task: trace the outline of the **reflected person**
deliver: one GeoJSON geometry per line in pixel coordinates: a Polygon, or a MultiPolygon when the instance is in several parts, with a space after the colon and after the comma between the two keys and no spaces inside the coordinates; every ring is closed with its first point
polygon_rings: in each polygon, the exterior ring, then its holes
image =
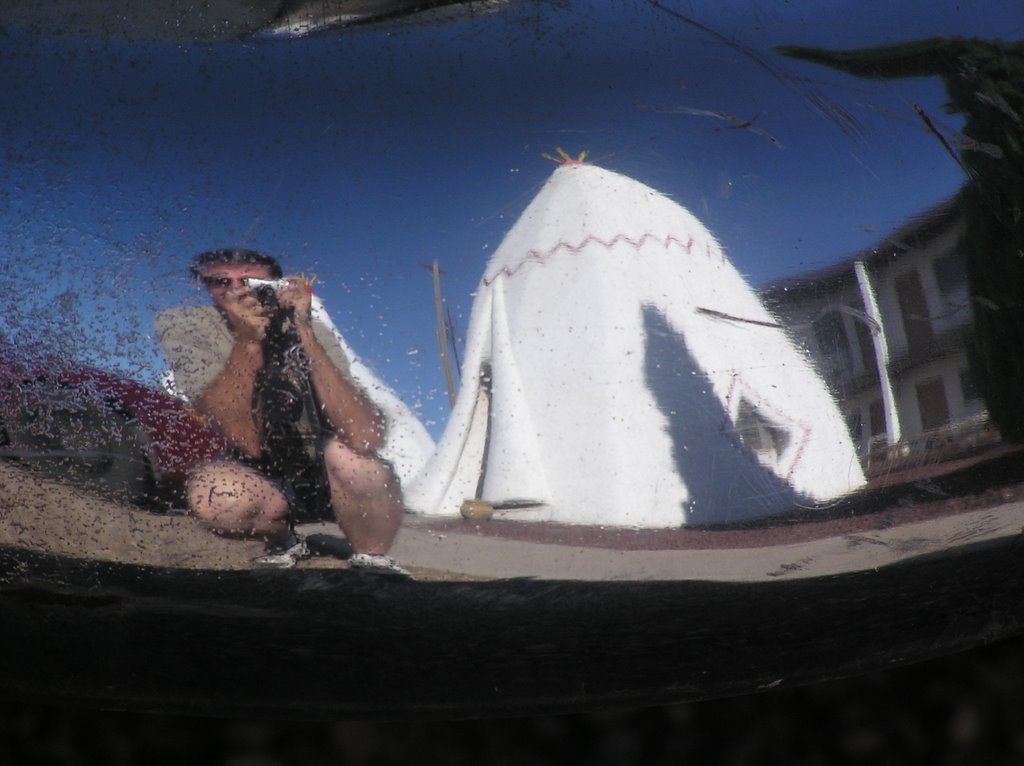
{"type": "Polygon", "coordinates": [[[198,254],[190,266],[191,275],[207,289],[214,305],[172,309],[157,316],[157,332],[180,392],[225,435],[233,448],[232,456],[202,464],[190,472],[186,487],[189,511],[216,533],[260,537],[267,541],[267,553],[255,560],[257,565],[287,567],[310,555],[307,546],[293,532],[295,522],[336,520],[352,548],[350,565],[385,572],[404,572],[387,554],[404,513],[399,482],[390,464],[375,454],[383,444],[387,424],[384,415],[351,379],[348,360],[333,331],[317,318],[310,282],[301,276],[284,276],[278,261],[262,253],[241,249],[223,249],[198,254]],[[249,279],[278,280],[274,285],[249,286],[249,279]]]}

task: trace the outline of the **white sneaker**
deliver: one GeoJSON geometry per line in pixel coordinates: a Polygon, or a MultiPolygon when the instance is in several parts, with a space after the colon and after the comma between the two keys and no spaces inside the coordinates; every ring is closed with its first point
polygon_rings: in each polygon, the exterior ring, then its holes
{"type": "Polygon", "coordinates": [[[350,569],[356,569],[371,574],[377,574],[387,576],[411,577],[411,573],[402,567],[390,556],[378,554],[354,553],[348,559],[350,569]]]}
{"type": "Polygon", "coordinates": [[[253,561],[253,565],[257,568],[290,568],[295,566],[298,561],[307,559],[311,557],[311,552],[303,539],[294,536],[284,543],[268,547],[266,554],[256,557],[253,561]]]}

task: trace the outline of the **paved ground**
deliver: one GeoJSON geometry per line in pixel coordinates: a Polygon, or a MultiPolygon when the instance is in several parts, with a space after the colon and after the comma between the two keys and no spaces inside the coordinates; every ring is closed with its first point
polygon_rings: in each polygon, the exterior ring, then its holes
{"type": "Polygon", "coordinates": [[[765,581],[811,577],[876,568],[902,559],[1021,533],[1024,528],[1024,503],[1014,502],[1002,506],[891,525],[892,518],[861,518],[858,524],[847,520],[810,525],[818,535],[807,539],[807,531],[791,527],[723,532],[676,530],[668,549],[638,550],[566,543],[566,536],[554,531],[548,542],[507,538],[485,528],[492,522],[434,521],[414,517],[406,523],[393,550],[397,558],[413,567],[454,572],[475,577],[536,577],[548,579],[765,581]],[[722,535],[723,546],[716,544],[715,534],[722,535]]]}
{"type": "MultiPolygon", "coordinates": [[[[1024,504],[1015,492],[1004,491],[973,507],[961,499],[899,504],[880,512],[843,515],[809,521],[723,530],[607,530],[492,519],[478,522],[408,516],[392,553],[421,580],[532,577],[551,579],[626,580],[688,579],[732,581],[763,581],[807,577],[881,566],[906,557],[926,554],[954,546],[1018,534],[1024,526],[1024,504]]],[[[260,542],[226,538],[210,534],[188,517],[154,514],[103,501],[0,463],[0,544],[74,557],[196,569],[246,569],[262,550],[260,542]]],[[[346,546],[334,524],[313,524],[301,528],[322,554],[302,564],[306,567],[345,568],[346,546]]]]}

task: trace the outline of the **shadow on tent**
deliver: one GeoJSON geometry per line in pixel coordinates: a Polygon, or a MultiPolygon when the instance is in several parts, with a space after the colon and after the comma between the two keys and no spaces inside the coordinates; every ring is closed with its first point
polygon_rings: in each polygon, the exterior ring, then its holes
{"type": "Polygon", "coordinates": [[[646,304],[642,309],[645,338],[645,381],[666,421],[666,430],[672,442],[673,462],[691,497],[681,505],[687,526],[715,525],[778,514],[807,501],[759,461],[751,448],[745,444],[725,409],[713,391],[710,381],[692,357],[683,336],[675,331],[657,308],[646,304]]]}

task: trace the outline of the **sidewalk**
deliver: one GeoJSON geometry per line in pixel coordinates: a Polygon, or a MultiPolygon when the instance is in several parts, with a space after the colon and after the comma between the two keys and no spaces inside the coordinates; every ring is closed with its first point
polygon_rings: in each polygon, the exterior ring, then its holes
{"type": "MultiPolygon", "coordinates": [[[[791,580],[876,568],[915,557],[1021,535],[1024,525],[1024,501],[1017,485],[966,497],[892,505],[876,512],[822,520],[778,521],[748,528],[640,530],[559,525],[542,522],[519,522],[496,518],[480,522],[407,515],[391,553],[421,581],[469,581],[527,577],[554,580],[706,580],[741,582],[791,580]]],[[[263,550],[262,542],[216,536],[188,517],[155,514],[97,499],[0,463],[0,546],[42,552],[66,558],[189,569],[248,570],[263,550]]],[[[299,531],[341,555],[319,555],[300,564],[303,568],[347,568],[345,544],[335,523],[304,524],[299,531]]]]}
{"type": "MultiPolygon", "coordinates": [[[[871,519],[877,528],[858,529],[850,524],[808,524],[820,534],[811,538],[801,534],[800,526],[721,531],[677,530],[650,535],[628,529],[639,539],[660,540],[674,539],[675,544],[658,549],[616,549],[606,543],[574,544],[565,541],[582,537],[580,530],[552,529],[548,541],[537,540],[545,524],[522,522],[533,529],[512,531],[504,521],[504,529],[487,529],[496,521],[471,522],[460,519],[437,519],[410,515],[406,519],[391,553],[419,579],[477,580],[525,577],[558,580],[711,580],[727,582],[777,581],[868,570],[911,558],[1020,534],[1024,526],[1024,503],[1016,502],[993,508],[886,526],[891,520],[871,519]],[[725,546],[716,547],[716,536],[725,546]]],[[[304,534],[338,535],[337,527],[329,524],[303,525],[304,534]]],[[[346,566],[342,561],[316,557],[304,566],[346,566]]]]}

